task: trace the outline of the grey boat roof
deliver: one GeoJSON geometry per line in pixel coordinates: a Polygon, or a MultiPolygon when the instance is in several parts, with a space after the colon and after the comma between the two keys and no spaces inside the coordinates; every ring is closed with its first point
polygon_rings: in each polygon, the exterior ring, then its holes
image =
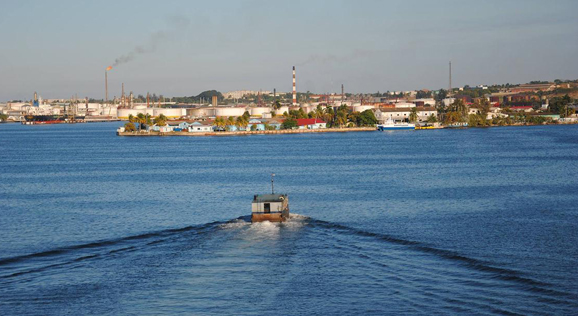
{"type": "Polygon", "coordinates": [[[287,199],[287,195],[285,194],[262,194],[260,195],[255,195],[253,201],[254,202],[282,202],[282,201],[287,199]]]}

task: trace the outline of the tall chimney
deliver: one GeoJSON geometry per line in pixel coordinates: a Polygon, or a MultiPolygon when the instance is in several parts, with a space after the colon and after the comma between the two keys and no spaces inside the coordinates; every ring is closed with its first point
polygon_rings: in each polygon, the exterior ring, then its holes
{"type": "Polygon", "coordinates": [[[293,98],[292,102],[293,106],[296,106],[297,104],[296,87],[296,75],[295,66],[293,66],[293,98]]]}
{"type": "Polygon", "coordinates": [[[123,108],[125,105],[125,96],[124,87],[124,83],[122,83],[122,95],[121,100],[123,108]]]}
{"type": "Polygon", "coordinates": [[[149,108],[149,99],[150,101],[149,97],[149,93],[147,92],[146,100],[147,104],[147,108],[149,108]]]}
{"type": "Polygon", "coordinates": [[[452,95],[451,94],[452,88],[452,78],[451,78],[452,76],[451,61],[449,63],[449,83],[448,96],[452,95]]]}
{"type": "Polygon", "coordinates": [[[105,70],[105,103],[108,103],[108,89],[107,76],[107,72],[109,71],[105,70]]]}

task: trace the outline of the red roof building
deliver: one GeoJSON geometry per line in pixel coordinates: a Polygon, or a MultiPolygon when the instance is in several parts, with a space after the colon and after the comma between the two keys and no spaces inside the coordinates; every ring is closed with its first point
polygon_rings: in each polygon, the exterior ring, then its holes
{"type": "Polygon", "coordinates": [[[317,124],[321,124],[326,123],[326,122],[320,119],[310,118],[312,119],[297,119],[297,125],[300,126],[307,126],[317,124]]]}

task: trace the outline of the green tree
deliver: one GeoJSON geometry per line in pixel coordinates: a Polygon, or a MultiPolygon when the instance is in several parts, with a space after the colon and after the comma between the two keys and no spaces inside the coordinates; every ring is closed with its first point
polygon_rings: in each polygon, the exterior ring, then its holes
{"type": "Polygon", "coordinates": [[[437,101],[440,101],[446,98],[448,94],[448,92],[446,90],[442,89],[440,89],[437,94],[436,94],[434,99],[437,101]]]}
{"type": "Polygon", "coordinates": [[[5,121],[8,119],[8,116],[5,114],[0,113],[0,122],[5,121]]]}
{"type": "Polygon", "coordinates": [[[128,132],[132,132],[136,131],[136,129],[135,125],[131,122],[128,122],[124,124],[125,131],[128,132]]]}
{"type": "Polygon", "coordinates": [[[135,119],[135,123],[138,123],[138,130],[141,130],[144,126],[142,125],[146,124],[147,120],[145,114],[141,113],[138,113],[135,119]]]}
{"type": "Polygon", "coordinates": [[[244,122],[244,117],[242,116],[238,116],[240,117],[237,117],[235,121],[235,126],[239,129],[237,130],[241,130],[242,127],[244,127],[244,123],[243,120],[244,122]]]}
{"type": "Polygon", "coordinates": [[[273,104],[273,109],[276,110],[280,109],[282,105],[281,106],[281,102],[278,100],[276,100],[273,104]]]}
{"type": "Polygon", "coordinates": [[[358,120],[359,122],[359,117],[360,113],[356,111],[355,111],[348,114],[347,117],[348,122],[349,122],[353,125],[357,125],[358,120]]]}
{"type": "Polygon", "coordinates": [[[555,113],[562,113],[562,110],[565,109],[568,104],[572,101],[568,94],[567,94],[562,97],[554,97],[550,99],[549,98],[549,103],[548,108],[550,112],[555,113]]]}
{"type": "Polygon", "coordinates": [[[444,115],[444,124],[450,124],[460,122],[460,123],[468,121],[468,108],[461,99],[455,99],[453,103],[447,108],[447,112],[444,115]]]}
{"type": "Polygon", "coordinates": [[[168,124],[166,123],[168,119],[165,115],[161,113],[159,116],[154,119],[154,124],[156,124],[158,126],[165,126],[168,124]]]}
{"type": "Polygon", "coordinates": [[[214,125],[217,126],[220,131],[224,130],[226,125],[226,120],[222,117],[216,117],[215,122],[214,120],[214,125]]]}
{"type": "Polygon", "coordinates": [[[374,126],[377,124],[377,120],[373,112],[373,111],[368,109],[360,113],[357,118],[357,122],[356,122],[358,126],[374,126]]]}
{"type": "Polygon", "coordinates": [[[293,129],[298,127],[298,124],[296,119],[292,118],[288,118],[286,119],[285,119],[281,126],[282,129],[293,129]]]}
{"type": "Polygon", "coordinates": [[[235,125],[235,118],[231,116],[227,118],[225,124],[226,122],[226,128],[229,130],[232,128],[230,127],[235,125]]]}

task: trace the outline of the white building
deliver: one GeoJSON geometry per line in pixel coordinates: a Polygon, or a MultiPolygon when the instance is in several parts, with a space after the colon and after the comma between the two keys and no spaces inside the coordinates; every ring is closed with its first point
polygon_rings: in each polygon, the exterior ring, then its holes
{"type": "MultiPolygon", "coordinates": [[[[412,108],[407,107],[405,108],[385,108],[379,109],[375,111],[375,115],[378,121],[382,123],[386,121],[390,118],[394,121],[403,121],[408,120],[411,113],[412,108]]],[[[418,122],[423,122],[427,121],[429,117],[437,115],[437,111],[432,107],[421,107],[417,109],[418,122]]]]}

